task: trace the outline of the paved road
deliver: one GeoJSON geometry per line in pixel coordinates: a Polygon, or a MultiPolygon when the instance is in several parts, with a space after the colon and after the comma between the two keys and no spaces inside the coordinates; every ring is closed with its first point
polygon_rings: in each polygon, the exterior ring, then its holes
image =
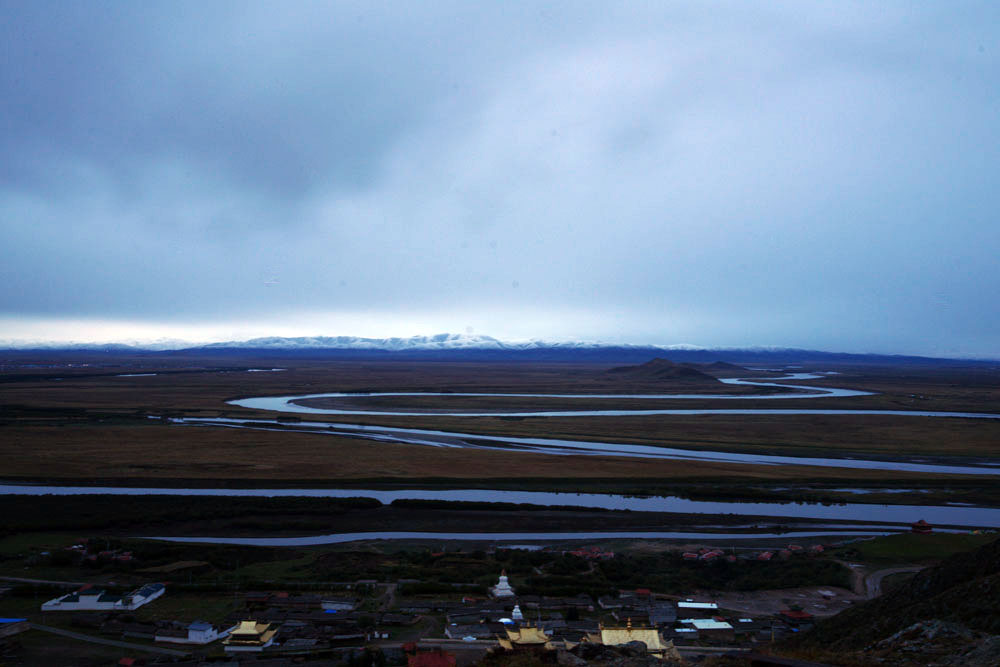
{"type": "Polygon", "coordinates": [[[131,643],[95,637],[35,623],[29,625],[33,629],[92,643],[101,644],[126,649],[132,651],[139,651],[167,655],[177,657],[183,657],[191,654],[189,652],[131,643]]]}
{"type": "Polygon", "coordinates": [[[868,599],[877,597],[882,594],[881,586],[882,580],[887,576],[894,574],[908,572],[917,572],[924,568],[918,566],[903,567],[889,568],[872,572],[865,577],[865,594],[868,599]]]}

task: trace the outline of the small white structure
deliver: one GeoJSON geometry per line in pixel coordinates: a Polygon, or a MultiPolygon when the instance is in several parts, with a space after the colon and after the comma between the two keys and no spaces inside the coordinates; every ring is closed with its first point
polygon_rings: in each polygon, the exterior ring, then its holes
{"type": "Polygon", "coordinates": [[[691,600],[687,600],[685,601],[679,601],[677,604],[678,609],[690,609],[713,610],[718,610],[718,605],[714,602],[695,602],[691,600]]]}
{"type": "Polygon", "coordinates": [[[691,625],[697,630],[732,630],[733,626],[727,622],[710,619],[690,618],[692,619],[683,619],[677,622],[686,625],[691,625]]]}
{"type": "Polygon", "coordinates": [[[321,603],[322,609],[326,610],[345,611],[353,611],[357,605],[357,598],[340,597],[334,598],[322,598],[321,603]]]}
{"type": "Polygon", "coordinates": [[[512,619],[515,621],[523,621],[524,617],[519,605],[515,604],[512,614],[512,619]]]}
{"type": "Polygon", "coordinates": [[[146,585],[123,596],[108,593],[102,589],[90,588],[76,591],[48,601],[41,605],[41,611],[63,611],[102,610],[117,611],[134,610],[165,594],[164,584],[157,583],[146,585]]]}
{"type": "Polygon", "coordinates": [[[505,570],[503,570],[499,578],[498,584],[490,590],[495,598],[509,597],[514,597],[515,593],[509,584],[505,570]]]}
{"type": "Polygon", "coordinates": [[[168,642],[186,644],[193,644],[204,645],[228,636],[237,626],[224,630],[209,623],[202,621],[195,621],[186,627],[186,634],[172,633],[157,633],[155,637],[155,641],[162,642],[168,642]]]}

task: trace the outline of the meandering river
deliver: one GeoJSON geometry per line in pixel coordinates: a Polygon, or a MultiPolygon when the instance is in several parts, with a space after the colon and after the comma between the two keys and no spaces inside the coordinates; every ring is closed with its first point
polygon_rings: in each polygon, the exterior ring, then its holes
{"type": "MultiPolygon", "coordinates": [[[[280,538],[152,537],[159,540],[268,546],[306,546],[379,539],[525,541],[632,539],[725,540],[884,535],[904,528],[879,523],[905,524],[922,518],[936,525],[1000,528],[1000,508],[959,506],[783,503],[697,501],[674,497],[634,497],[610,494],[582,494],[474,489],[433,490],[311,489],[185,489],[150,487],[84,487],[0,484],[0,494],[46,495],[126,495],[368,497],[387,503],[400,499],[517,503],[671,513],[793,518],[864,522],[851,525],[801,525],[812,529],[776,533],[771,526],[743,526],[768,532],[710,532],[723,527],[703,526],[704,530],[662,531],[515,533],[363,532],[280,538]]],[[[563,455],[616,456],[774,465],[793,465],[1000,476],[999,461],[984,461],[968,465],[918,460],[885,460],[846,458],[800,457],[683,449],[634,444],[483,434],[439,430],[310,421],[282,422],[277,419],[172,418],[177,424],[334,434],[380,441],[436,446],[513,450],[563,455]]],[[[860,415],[977,419],[1000,419],[1000,414],[929,411],[821,409],[661,409],[462,412],[453,410],[419,411],[348,409],[302,405],[303,400],[330,398],[435,396],[450,397],[504,397],[576,399],[679,400],[770,400],[868,396],[872,393],[852,389],[786,384],[790,381],[822,378],[826,374],[796,373],[768,382],[733,379],[721,380],[727,383],[781,388],[788,391],[766,395],[692,394],[555,394],[384,392],[362,394],[338,392],[289,396],[241,398],[229,402],[238,407],[289,413],[378,416],[521,417],[587,417],[647,415],[860,415]]]]}
{"type": "MultiPolygon", "coordinates": [[[[562,439],[520,437],[438,430],[328,422],[308,422],[282,423],[276,420],[217,418],[174,418],[174,422],[194,425],[271,430],[289,430],[343,435],[381,441],[444,447],[460,447],[527,451],[546,454],[632,457],[770,465],[792,465],[980,475],[1000,475],[1000,461],[958,462],[936,462],[914,457],[892,460],[822,457],[799,457],[672,448],[635,444],[562,439]]],[[[586,417],[660,415],[831,415],[920,417],[927,418],[1000,419],[1000,414],[962,412],[848,409],[751,409],[729,408],[701,409],[562,410],[469,412],[452,410],[412,411],[370,409],[350,409],[304,405],[303,401],[326,398],[391,397],[501,397],[578,399],[681,400],[767,400],[869,396],[871,392],[850,389],[791,384],[786,382],[822,378],[824,374],[796,373],[768,382],[724,378],[725,383],[786,389],[786,392],[765,395],[689,394],[573,394],[393,392],[359,393],[335,392],[288,396],[252,397],[233,400],[229,404],[246,408],[288,413],[365,416],[532,417],[586,417]]]]}
{"type": "MultiPolygon", "coordinates": [[[[562,399],[695,400],[764,400],[871,396],[872,392],[849,389],[786,384],[787,380],[820,379],[822,375],[807,373],[796,373],[779,378],[783,383],[754,381],[731,378],[719,380],[725,384],[767,387],[792,390],[784,393],[752,395],[728,394],[552,394],[528,393],[420,392],[332,392],[291,396],[241,398],[228,403],[254,409],[313,414],[387,416],[424,416],[433,415],[463,417],[524,417],[613,416],[674,414],[752,414],[771,410],[698,410],[694,411],[653,409],[631,410],[584,410],[511,412],[507,411],[474,412],[447,410],[425,410],[417,412],[371,409],[349,409],[318,407],[303,404],[304,400],[371,397],[494,397],[562,399]]],[[[824,414],[852,414],[858,411],[824,411],[824,414]]],[[[956,416],[975,413],[925,413],[956,416]]],[[[801,414],[812,411],[792,411],[785,414],[801,414]]],[[[878,410],[879,415],[892,412],[878,410]]]]}

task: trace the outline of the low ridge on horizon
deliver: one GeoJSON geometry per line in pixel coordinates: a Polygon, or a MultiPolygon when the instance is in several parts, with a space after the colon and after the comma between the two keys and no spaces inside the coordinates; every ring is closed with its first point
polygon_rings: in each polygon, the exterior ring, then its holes
{"type": "Polygon", "coordinates": [[[174,353],[188,351],[220,352],[225,351],[269,351],[280,353],[315,351],[370,353],[442,353],[483,352],[506,353],[554,351],[571,354],[575,351],[598,353],[602,351],[624,350],[633,353],[745,353],[768,355],[790,354],[852,358],[919,359],[966,362],[994,362],[999,360],[983,357],[965,357],[873,352],[847,352],[772,345],[728,346],[701,346],[692,344],[614,343],[595,341],[550,341],[541,339],[505,340],[482,334],[458,333],[440,333],[431,335],[376,338],[357,336],[268,336],[245,339],[198,343],[174,339],[143,341],[78,342],[6,340],[0,342],[0,350],[15,351],[82,351],[174,353]]]}

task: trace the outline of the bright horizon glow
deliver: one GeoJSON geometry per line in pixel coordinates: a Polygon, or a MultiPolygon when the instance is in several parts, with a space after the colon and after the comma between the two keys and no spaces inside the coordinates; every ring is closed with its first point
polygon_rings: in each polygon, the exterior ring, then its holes
{"type": "Polygon", "coordinates": [[[1000,360],[1000,351],[992,354],[964,354],[959,351],[939,351],[818,347],[800,343],[741,344],[722,341],[708,344],[700,342],[683,342],[652,338],[592,337],[501,335],[468,327],[464,330],[442,327],[414,320],[408,324],[413,328],[402,330],[394,328],[399,322],[356,317],[348,318],[326,318],[330,328],[307,323],[289,323],[277,328],[268,323],[221,323],[189,325],[81,319],[68,321],[38,319],[13,322],[0,317],[0,329],[10,335],[0,336],[0,348],[24,348],[33,345],[76,345],[122,344],[155,349],[171,349],[225,342],[241,342],[257,338],[335,337],[340,336],[376,339],[427,337],[443,334],[482,336],[513,344],[540,341],[548,343],[576,343],[649,346],[670,349],[802,349],[861,354],[896,354],[961,359],[1000,360]],[[352,322],[356,328],[346,328],[346,321],[352,322]]]}

